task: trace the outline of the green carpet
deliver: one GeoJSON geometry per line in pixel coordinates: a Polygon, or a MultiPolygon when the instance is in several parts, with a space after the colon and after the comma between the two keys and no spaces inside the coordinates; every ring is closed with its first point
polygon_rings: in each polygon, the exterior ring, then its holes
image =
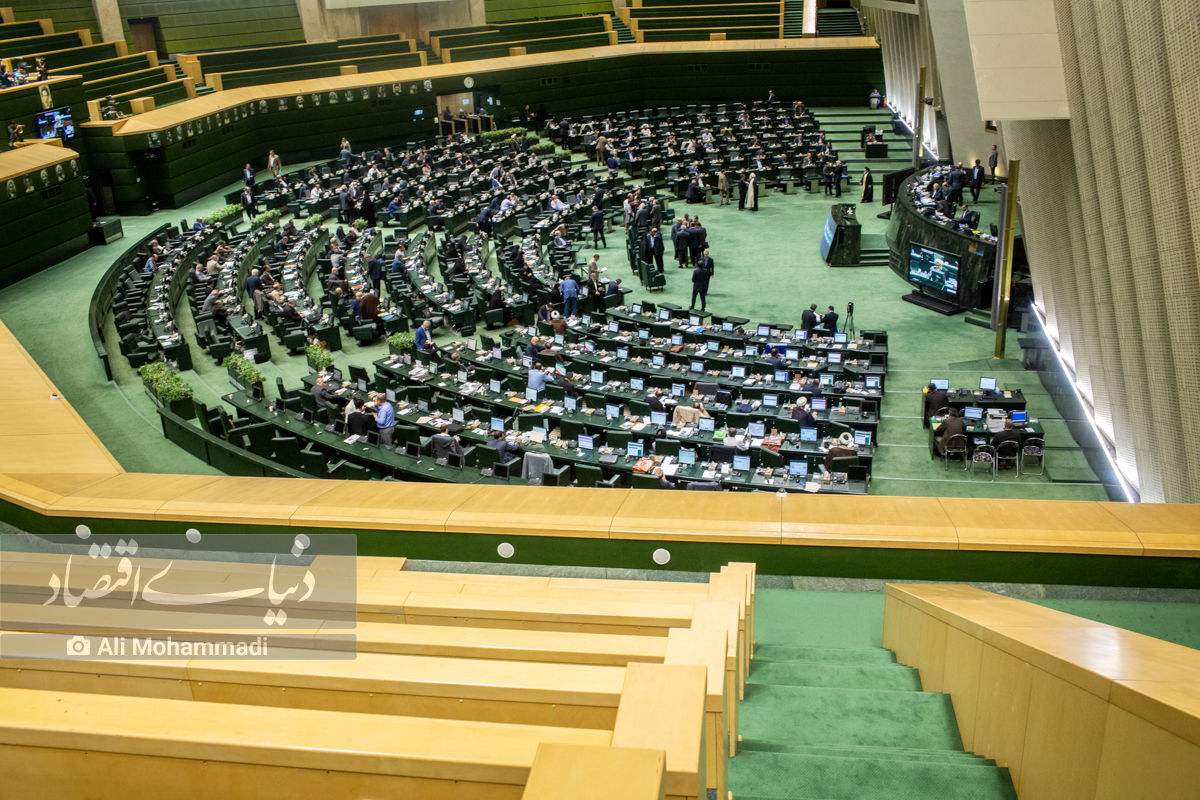
{"type": "Polygon", "coordinates": [[[744,699],[739,707],[740,749],[730,763],[730,789],[738,800],[821,798],[827,800],[898,799],[942,797],[1007,800],[1016,797],[1007,771],[991,761],[963,751],[949,695],[921,692],[918,671],[896,663],[890,651],[881,648],[883,594],[760,590],[756,595],[756,648],[744,699]]]}
{"type": "MultiPolygon", "coordinates": [[[[889,374],[871,490],[875,494],[1099,500],[1106,497],[1034,374],[1024,371],[1015,359],[991,362],[992,332],[900,301],[909,286],[886,267],[831,269],[820,258],[818,243],[831,201],[823,193],[765,193],[758,213],[738,212],[735,206],[673,204],[678,213],[698,214],[709,232],[716,269],[708,299],[711,310],[795,325],[810,302],[843,310],[854,301],[856,329],[886,329],[889,333],[889,374]],[[1036,415],[1048,425],[1048,476],[1015,476],[1010,470],[997,481],[953,467],[948,471],[928,454],[926,434],[919,421],[920,389],[933,377],[946,377],[955,385],[975,385],[982,374],[996,374],[1002,386],[1023,388],[1036,415]]],[[[187,207],[123,220],[127,239],[89,250],[0,292],[0,316],[127,470],[212,473],[212,469],[164,439],[154,410],[135,374],[118,354],[112,358],[116,381],[106,382],[87,329],[86,304],[101,274],[133,240],[161,224],[206,213],[220,205],[222,194],[238,186],[232,184],[187,207]]],[[[839,151],[855,159],[859,126],[887,116],[861,109],[818,109],[839,151]]],[[[213,406],[230,388],[224,372],[193,345],[195,371],[185,374],[200,401],[213,406]]],[[[271,395],[276,377],[293,387],[307,371],[303,357],[289,357],[273,344],[271,362],[261,365],[271,395]]],[[[617,230],[599,252],[608,277],[621,277],[642,294],[626,262],[621,233],[617,230]]],[[[667,265],[667,288],[653,299],[686,304],[690,301],[690,272],[667,265]]],[[[334,355],[336,365],[368,364],[386,351],[383,344],[361,349],[346,335],[344,350],[334,355]]],[[[874,217],[881,205],[859,205],[864,234],[873,239],[883,235],[887,223],[874,217]]],[[[889,161],[871,164],[877,173],[905,165],[907,154],[895,151],[889,161]]],[[[996,194],[984,192],[979,209],[987,221],[998,209],[996,194]]],[[[192,342],[191,313],[179,308],[176,314],[180,331],[192,342]]],[[[856,187],[841,199],[857,202],[856,187]]],[[[585,247],[580,257],[590,258],[594,248],[585,247]]]]}

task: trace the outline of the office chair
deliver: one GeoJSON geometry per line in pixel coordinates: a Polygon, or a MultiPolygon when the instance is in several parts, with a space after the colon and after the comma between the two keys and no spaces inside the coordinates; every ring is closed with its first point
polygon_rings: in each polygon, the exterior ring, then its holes
{"type": "Polygon", "coordinates": [[[1040,467],[1039,475],[1045,474],[1045,463],[1044,442],[1042,438],[1032,437],[1025,440],[1022,447],[1019,467],[1017,471],[1018,475],[1025,469],[1025,462],[1030,458],[1035,458],[1039,461],[1040,467]]]}
{"type": "Polygon", "coordinates": [[[943,453],[943,459],[944,467],[948,470],[948,462],[950,458],[962,458],[964,461],[964,470],[968,469],[967,459],[969,451],[968,440],[965,434],[955,434],[947,439],[943,453]]]}
{"type": "Polygon", "coordinates": [[[993,481],[995,480],[997,468],[997,451],[992,445],[977,445],[970,457],[970,470],[973,475],[976,464],[984,464],[990,467],[991,476],[993,481]]]}

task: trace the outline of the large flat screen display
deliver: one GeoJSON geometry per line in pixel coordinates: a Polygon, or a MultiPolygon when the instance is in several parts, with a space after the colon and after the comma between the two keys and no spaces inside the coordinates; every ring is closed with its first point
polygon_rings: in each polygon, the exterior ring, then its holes
{"type": "Polygon", "coordinates": [[[41,112],[37,114],[36,119],[41,139],[54,138],[69,139],[75,137],[75,129],[69,107],[62,107],[41,112]]]}
{"type": "Polygon", "coordinates": [[[958,295],[959,257],[918,244],[910,244],[910,251],[908,277],[909,281],[918,286],[929,290],[945,298],[956,299],[958,295]]]}

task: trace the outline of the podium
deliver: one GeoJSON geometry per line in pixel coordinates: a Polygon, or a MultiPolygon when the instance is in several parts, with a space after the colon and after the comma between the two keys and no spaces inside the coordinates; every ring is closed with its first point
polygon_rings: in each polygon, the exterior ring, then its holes
{"type": "Polygon", "coordinates": [[[855,204],[834,204],[830,209],[829,215],[823,232],[821,244],[821,254],[830,267],[856,266],[860,263],[861,237],[861,226],[855,214],[855,204]]]}

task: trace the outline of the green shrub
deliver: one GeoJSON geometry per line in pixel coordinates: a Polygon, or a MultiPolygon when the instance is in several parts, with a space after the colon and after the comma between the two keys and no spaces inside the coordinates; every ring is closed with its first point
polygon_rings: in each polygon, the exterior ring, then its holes
{"type": "Polygon", "coordinates": [[[257,228],[266,226],[273,223],[277,223],[282,217],[282,209],[273,209],[264,212],[256,217],[253,221],[253,227],[257,228]]]}
{"type": "Polygon", "coordinates": [[[302,227],[304,231],[310,231],[320,227],[323,221],[323,218],[321,214],[313,214],[306,218],[303,223],[302,227]]]}
{"type": "Polygon", "coordinates": [[[410,351],[415,349],[415,333],[408,331],[400,331],[390,336],[387,340],[390,350],[397,353],[401,352],[410,351]]]}
{"type": "Polygon", "coordinates": [[[334,359],[331,353],[319,344],[308,344],[305,350],[308,363],[311,367],[319,372],[327,370],[333,366],[334,359]]]}
{"type": "Polygon", "coordinates": [[[224,358],[223,365],[243,386],[264,382],[264,376],[252,362],[240,355],[232,354],[224,358]]]}
{"type": "Polygon", "coordinates": [[[480,141],[484,143],[491,143],[499,141],[505,141],[515,134],[519,137],[521,133],[526,132],[526,128],[516,127],[505,128],[489,131],[485,131],[480,134],[480,141]]]}
{"type": "Polygon", "coordinates": [[[553,155],[556,151],[555,145],[551,142],[544,142],[533,145],[530,149],[530,152],[539,156],[546,156],[553,155]]]}
{"type": "Polygon", "coordinates": [[[222,221],[226,218],[233,215],[240,215],[242,212],[241,206],[233,204],[225,206],[209,215],[202,218],[202,221],[207,224],[213,224],[222,221]]]}
{"type": "Polygon", "coordinates": [[[367,227],[367,220],[361,217],[354,220],[353,225],[356,229],[361,230],[365,230],[367,227]]]}
{"type": "Polygon", "coordinates": [[[191,398],[193,394],[192,388],[178,373],[175,369],[165,362],[152,362],[138,368],[139,373],[146,388],[164,405],[191,398]]]}

